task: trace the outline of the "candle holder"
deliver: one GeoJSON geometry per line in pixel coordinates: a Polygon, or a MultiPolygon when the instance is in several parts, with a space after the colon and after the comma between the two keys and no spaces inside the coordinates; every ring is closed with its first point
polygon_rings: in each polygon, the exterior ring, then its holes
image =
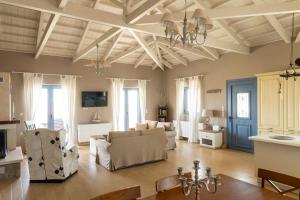
{"type": "Polygon", "coordinates": [[[178,176],[180,181],[181,189],[182,187],[182,192],[185,196],[189,196],[194,189],[195,193],[195,200],[200,200],[200,189],[203,188],[208,192],[211,193],[216,193],[219,186],[220,188],[221,184],[221,180],[220,176],[216,176],[212,175],[211,168],[206,168],[206,176],[203,180],[199,178],[199,174],[200,166],[199,168],[200,161],[196,160],[192,162],[195,164],[193,168],[195,172],[194,179],[190,178],[186,178],[183,174],[183,168],[181,167],[178,168],[178,176]]]}

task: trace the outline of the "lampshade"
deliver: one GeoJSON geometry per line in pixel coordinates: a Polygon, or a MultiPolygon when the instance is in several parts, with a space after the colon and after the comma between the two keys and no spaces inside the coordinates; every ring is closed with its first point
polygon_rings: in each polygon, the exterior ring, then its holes
{"type": "Polygon", "coordinates": [[[202,111],[202,115],[200,116],[205,117],[213,117],[213,111],[211,110],[203,109],[202,111]]]}
{"type": "Polygon", "coordinates": [[[205,23],[207,20],[207,18],[204,13],[202,9],[196,9],[193,14],[192,17],[192,18],[196,20],[199,25],[204,24],[205,24],[205,23]]]}
{"type": "Polygon", "coordinates": [[[173,23],[174,21],[174,19],[171,13],[165,13],[162,18],[161,21],[162,24],[166,26],[167,26],[173,23]]]}
{"type": "Polygon", "coordinates": [[[207,20],[205,24],[207,30],[209,30],[213,28],[213,23],[211,19],[209,18],[207,18],[207,20]]]}

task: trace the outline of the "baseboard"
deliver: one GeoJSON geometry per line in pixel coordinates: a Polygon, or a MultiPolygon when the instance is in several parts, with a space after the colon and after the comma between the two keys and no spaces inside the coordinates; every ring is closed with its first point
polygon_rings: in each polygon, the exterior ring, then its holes
{"type": "Polygon", "coordinates": [[[53,179],[39,180],[30,180],[30,183],[62,183],[69,179],[70,178],[75,174],[79,171],[78,170],[66,178],[64,179],[53,179]]]}

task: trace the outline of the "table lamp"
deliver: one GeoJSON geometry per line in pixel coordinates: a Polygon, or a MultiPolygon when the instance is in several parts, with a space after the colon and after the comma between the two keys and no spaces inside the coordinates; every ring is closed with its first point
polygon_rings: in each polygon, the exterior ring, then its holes
{"type": "Polygon", "coordinates": [[[213,111],[211,110],[203,109],[202,112],[201,116],[205,118],[205,124],[208,125],[209,125],[210,117],[213,117],[213,111]]]}

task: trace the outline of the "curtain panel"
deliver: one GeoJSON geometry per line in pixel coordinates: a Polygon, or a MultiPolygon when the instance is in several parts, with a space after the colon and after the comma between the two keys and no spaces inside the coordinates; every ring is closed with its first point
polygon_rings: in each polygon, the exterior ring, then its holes
{"type": "Polygon", "coordinates": [[[40,100],[42,91],[43,81],[43,75],[41,74],[28,73],[24,73],[23,75],[24,89],[24,120],[27,121],[37,121],[37,115],[38,109],[40,105],[40,100]]]}
{"type": "Polygon", "coordinates": [[[184,100],[184,93],[185,81],[182,77],[182,79],[177,79],[176,82],[176,124],[177,122],[176,127],[177,137],[178,139],[181,135],[182,136],[180,124],[180,121],[182,117],[184,110],[183,104],[184,100]]]}
{"type": "Polygon", "coordinates": [[[113,123],[113,128],[115,131],[119,131],[124,130],[124,94],[123,90],[124,86],[124,79],[114,78],[110,80],[112,81],[112,105],[113,123]]]}
{"type": "Polygon", "coordinates": [[[147,81],[145,80],[138,80],[139,95],[140,103],[141,117],[141,121],[144,122],[146,117],[147,108],[146,103],[146,95],[147,81]]]}
{"type": "Polygon", "coordinates": [[[67,75],[63,75],[61,76],[60,76],[62,92],[63,94],[63,98],[62,98],[64,102],[62,102],[64,106],[64,120],[63,118],[64,123],[64,127],[66,131],[67,135],[67,139],[68,143],[73,144],[77,143],[75,135],[76,131],[75,126],[75,115],[76,95],[76,76],[67,75]]]}
{"type": "Polygon", "coordinates": [[[189,120],[191,124],[191,130],[189,133],[189,142],[194,142],[195,144],[198,140],[198,124],[200,120],[201,112],[203,108],[203,77],[196,76],[194,77],[190,77],[189,80],[189,104],[188,102],[189,108],[188,107],[189,113],[189,120]]]}

